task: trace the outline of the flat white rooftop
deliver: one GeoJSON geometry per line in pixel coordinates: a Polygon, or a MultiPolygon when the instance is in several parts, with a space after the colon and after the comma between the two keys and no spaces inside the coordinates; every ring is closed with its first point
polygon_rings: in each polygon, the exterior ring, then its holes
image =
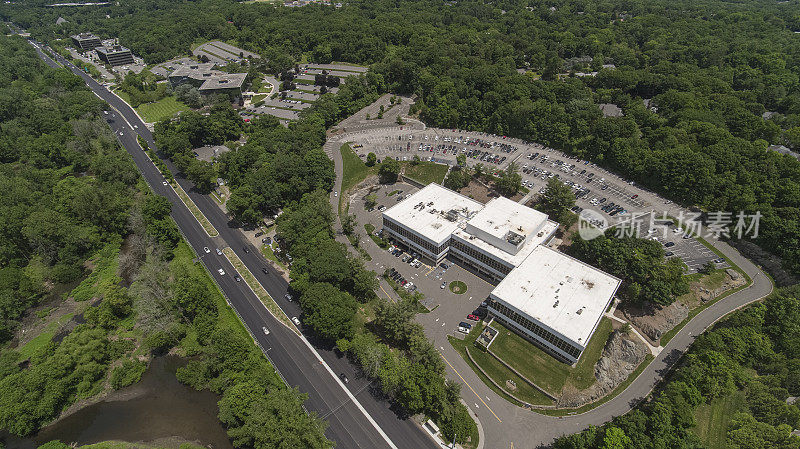
{"type": "Polygon", "coordinates": [[[549,327],[580,346],[585,347],[592,333],[620,284],[620,280],[578,260],[552,249],[538,245],[523,262],[506,276],[492,292],[492,296],[518,309],[530,317],[549,327]]]}
{"type": "Polygon", "coordinates": [[[546,214],[503,197],[497,197],[488,202],[481,211],[468,221],[468,226],[473,227],[499,240],[504,240],[510,232],[526,237],[540,228],[548,218],[546,214]]]}
{"type": "Polygon", "coordinates": [[[478,202],[435,183],[431,183],[408,198],[391,207],[383,213],[384,216],[408,228],[413,229],[417,234],[439,245],[448,240],[458,227],[474,216],[484,206],[478,202]]]}
{"type": "Polygon", "coordinates": [[[536,235],[532,236],[519,250],[516,254],[512,254],[501,249],[482,239],[477,237],[471,238],[473,235],[460,228],[453,234],[468,242],[471,245],[515,267],[519,266],[531,253],[536,247],[544,243],[555,231],[559,224],[550,220],[546,220],[540,228],[536,235]]]}

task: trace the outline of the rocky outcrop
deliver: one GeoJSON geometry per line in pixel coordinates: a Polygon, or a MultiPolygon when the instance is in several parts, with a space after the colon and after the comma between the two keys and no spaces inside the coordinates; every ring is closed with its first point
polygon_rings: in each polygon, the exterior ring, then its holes
{"type": "Polygon", "coordinates": [[[663,308],[652,303],[646,303],[639,307],[628,307],[625,311],[625,315],[637,329],[653,341],[657,342],[663,334],[674,327],[688,317],[689,309],[685,304],[677,301],[670,305],[663,308]]]}
{"type": "Polygon", "coordinates": [[[630,376],[637,367],[645,358],[648,353],[646,345],[637,338],[616,330],[609,339],[600,358],[595,366],[595,374],[596,382],[586,390],[565,387],[561,397],[558,402],[558,406],[571,408],[578,407],[597,400],[610,393],[630,376]]]}

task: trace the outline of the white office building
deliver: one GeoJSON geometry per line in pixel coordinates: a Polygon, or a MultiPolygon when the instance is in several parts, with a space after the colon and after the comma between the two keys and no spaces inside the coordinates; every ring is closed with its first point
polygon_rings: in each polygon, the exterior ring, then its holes
{"type": "Polygon", "coordinates": [[[384,232],[435,264],[440,263],[447,255],[452,234],[483,208],[481,203],[434,183],[432,183],[385,211],[383,215],[384,232]]]}
{"type": "Polygon", "coordinates": [[[619,287],[620,280],[584,263],[545,246],[557,229],[558,223],[549,220],[547,215],[502,197],[491,200],[485,205],[436,184],[432,183],[384,212],[383,217],[384,233],[435,264],[448,256],[497,284],[490,296],[489,312],[497,319],[526,338],[567,363],[576,363],[619,287]]]}
{"type": "Polygon", "coordinates": [[[453,233],[450,244],[449,256],[477,271],[495,282],[499,282],[523,261],[536,247],[550,239],[557,228],[559,224],[548,219],[548,215],[500,196],[490,201],[460,228],[453,233]]]}
{"type": "Polygon", "coordinates": [[[538,245],[521,264],[504,278],[490,294],[489,312],[498,320],[555,356],[569,363],[577,362],[611,302],[621,281],[589,265],[555,250],[538,245]]]}

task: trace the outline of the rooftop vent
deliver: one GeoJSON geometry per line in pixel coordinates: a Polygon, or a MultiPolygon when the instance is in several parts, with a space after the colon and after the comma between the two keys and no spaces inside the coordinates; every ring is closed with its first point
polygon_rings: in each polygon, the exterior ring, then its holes
{"type": "Polygon", "coordinates": [[[558,307],[559,303],[559,302],[557,299],[553,305],[553,309],[554,308],[558,307]]]}
{"type": "Polygon", "coordinates": [[[519,246],[524,240],[524,236],[520,234],[516,233],[512,231],[508,231],[505,236],[505,240],[515,246],[519,246]]]}
{"type": "Polygon", "coordinates": [[[458,211],[454,209],[450,209],[446,214],[446,217],[448,221],[454,222],[457,220],[458,216],[458,211]]]}
{"type": "Polygon", "coordinates": [[[580,315],[582,313],[583,309],[580,309],[576,311],[576,314],[580,315]]]}

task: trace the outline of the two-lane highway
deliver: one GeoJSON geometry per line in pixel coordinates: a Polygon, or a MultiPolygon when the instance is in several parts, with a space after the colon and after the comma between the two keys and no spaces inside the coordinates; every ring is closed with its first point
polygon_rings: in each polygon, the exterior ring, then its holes
{"type": "MultiPolygon", "coordinates": [[[[395,447],[416,449],[437,446],[411,419],[400,419],[391,409],[388,401],[373,396],[371,385],[366,379],[358,377],[355,367],[346,359],[331,349],[316,348],[316,353],[300,338],[273,317],[244,282],[236,282],[233,278],[234,269],[225,257],[217,256],[215,250],[206,255],[201,249],[230,246],[278,303],[288,316],[301,316],[298,305],[283,299],[289,285],[246,240],[239,230],[231,227],[228,218],[209,196],[194,192],[189,181],[179,177],[175,178],[219,232],[219,237],[209,237],[169,185],[164,185],[165,180],[137,143],[136,134],[140,135],[155,148],[152,134],[130,106],[63,58],[55,54],[55,62],[45,55],[36,43],[31,42],[48,65],[57,67],[57,62],[83,78],[91,90],[115,109],[107,114],[107,120],[122,144],[130,154],[144,178],[156,193],[167,197],[173,205],[172,215],[188,242],[195,250],[234,308],[267,355],[289,384],[310,395],[305,407],[328,421],[329,425],[326,435],[337,443],[338,448],[376,448],[395,447]],[[337,373],[344,373],[351,381],[345,386],[337,377],[337,373]],[[266,336],[261,327],[265,327],[271,332],[266,336]],[[226,275],[217,273],[221,267],[226,275]],[[318,353],[325,363],[316,358],[318,353]]],[[[168,167],[177,174],[175,167],[167,160],[168,167]]]]}

